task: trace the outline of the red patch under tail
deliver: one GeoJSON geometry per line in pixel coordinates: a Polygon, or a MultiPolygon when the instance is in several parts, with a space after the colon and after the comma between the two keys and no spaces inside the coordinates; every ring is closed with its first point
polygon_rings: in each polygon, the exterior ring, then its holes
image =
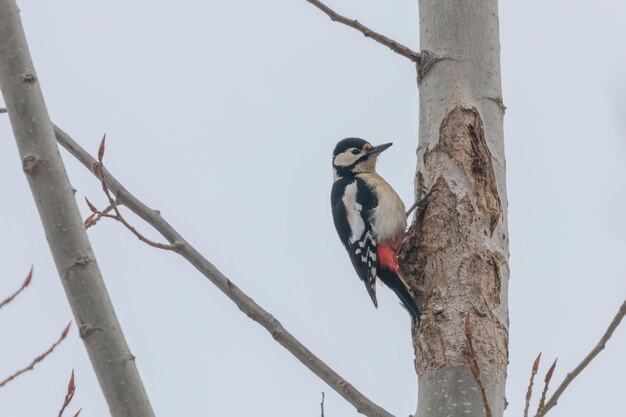
{"type": "Polygon", "coordinates": [[[389,270],[399,275],[400,273],[399,265],[395,247],[392,243],[385,242],[387,243],[380,243],[377,247],[377,259],[378,267],[389,270]]]}

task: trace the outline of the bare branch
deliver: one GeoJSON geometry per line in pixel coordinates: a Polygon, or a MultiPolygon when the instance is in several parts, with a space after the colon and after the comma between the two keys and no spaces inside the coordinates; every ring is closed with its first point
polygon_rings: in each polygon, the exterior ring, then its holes
{"type": "Polygon", "coordinates": [[[524,417],[528,417],[529,406],[532,394],[532,390],[534,382],[534,379],[537,373],[540,362],[541,357],[541,353],[539,353],[532,366],[531,375],[525,401],[524,417]]]}
{"type": "Polygon", "coordinates": [[[0,76],[0,89],[6,105],[22,166],[42,222],[54,262],[76,321],[80,326],[80,334],[112,416],[154,417],[154,413],[116,315],[82,221],[69,180],[54,137],[54,132],[43,96],[41,84],[31,58],[18,7],[15,0],[0,0],[0,76]]]}
{"type": "Polygon", "coordinates": [[[141,241],[153,247],[164,250],[177,251],[176,245],[170,245],[157,242],[147,238],[133,227],[122,215],[118,207],[119,203],[112,195],[108,187],[104,177],[105,170],[104,169],[103,158],[105,151],[105,147],[106,133],[100,143],[98,154],[97,175],[101,183],[103,191],[109,201],[109,205],[105,210],[100,211],[85,197],[87,204],[93,214],[86,219],[84,223],[86,228],[93,226],[103,217],[111,218],[121,223],[141,241]],[[109,214],[112,209],[116,213],[113,215],[109,214]]]}
{"type": "Polygon", "coordinates": [[[22,374],[33,369],[35,365],[43,360],[64,340],[68,333],[71,323],[71,321],[64,329],[59,338],[50,348],[40,355],[35,358],[29,365],[17,371],[2,381],[0,381],[0,389],[2,387],[22,374]]]}
{"type": "Polygon", "coordinates": [[[625,300],[605,332],[598,343],[576,368],[568,374],[550,398],[546,403],[539,417],[543,417],[548,411],[556,405],[560,397],[569,385],[604,348],[616,329],[620,324],[626,313],[626,300],[625,300]]]}
{"type": "MultiPolygon", "coordinates": [[[[65,410],[72,400],[76,389],[74,374],[74,370],[72,368],[72,370],[65,397],[61,409],[60,409],[57,417],[62,417],[63,414],[65,410]]],[[[79,410],[77,414],[81,411],[79,410]]]]}
{"type": "MultiPolygon", "coordinates": [[[[356,408],[359,413],[372,417],[393,417],[390,413],[370,400],[315,355],[287,330],[282,325],[275,317],[261,307],[224,275],[192,246],[162,217],[158,211],[151,209],[133,195],[103,167],[102,174],[108,187],[122,204],[155,228],[166,240],[177,247],[176,253],[180,254],[236,304],[242,312],[265,328],[270,333],[274,339],[284,347],[302,363],[356,408]]],[[[67,134],[58,127],[54,126],[55,135],[59,144],[65,148],[95,175],[99,177],[99,163],[67,134]]]]}
{"type": "Polygon", "coordinates": [[[471,329],[471,317],[469,312],[467,312],[465,320],[465,328],[466,344],[467,350],[466,355],[471,372],[479,387],[482,397],[486,417],[492,417],[491,409],[488,400],[485,387],[482,381],[477,357],[473,345],[471,329]]]}
{"type": "Polygon", "coordinates": [[[419,64],[421,59],[420,54],[412,50],[406,46],[381,34],[378,33],[365,26],[356,20],[350,19],[337,13],[319,0],[306,0],[310,3],[328,15],[332,21],[338,22],[355,29],[362,33],[366,37],[370,38],[381,44],[386,46],[395,52],[419,64]]]}
{"type": "Polygon", "coordinates": [[[550,367],[544,379],[544,387],[537,410],[535,417],[539,417],[544,409],[546,397],[550,382],[554,372],[556,365],[558,359],[555,359],[554,363],[550,367]]]}
{"type": "Polygon", "coordinates": [[[325,395],[323,391],[322,392],[322,399],[320,404],[321,410],[321,417],[324,417],[324,401],[325,395]]]}
{"type": "Polygon", "coordinates": [[[31,268],[26,278],[19,289],[17,290],[11,295],[1,302],[0,303],[0,309],[11,302],[14,299],[29,285],[32,279],[33,269],[32,265],[31,268]]]}
{"type": "Polygon", "coordinates": [[[5,108],[0,108],[0,114],[5,113],[7,113],[7,109],[5,108]]]}

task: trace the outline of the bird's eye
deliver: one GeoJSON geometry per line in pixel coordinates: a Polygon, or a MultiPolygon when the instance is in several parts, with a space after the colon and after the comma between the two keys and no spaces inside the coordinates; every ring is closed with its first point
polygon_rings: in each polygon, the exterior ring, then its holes
{"type": "Polygon", "coordinates": [[[359,150],[355,148],[356,149],[352,149],[351,153],[354,155],[356,155],[360,153],[360,150],[359,150]]]}

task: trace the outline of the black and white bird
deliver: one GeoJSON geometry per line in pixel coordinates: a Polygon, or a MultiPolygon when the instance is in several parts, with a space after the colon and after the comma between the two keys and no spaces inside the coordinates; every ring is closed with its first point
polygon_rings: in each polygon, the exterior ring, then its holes
{"type": "Polygon", "coordinates": [[[395,191],[375,170],[377,158],[381,152],[389,148],[391,143],[375,146],[360,138],[347,138],[340,141],[335,147],[332,160],[334,179],[331,195],[332,214],[337,232],[347,251],[358,276],[364,283],[373,303],[377,308],[376,287],[376,277],[394,291],[410,314],[415,324],[419,323],[420,313],[409,287],[400,274],[397,252],[401,245],[407,224],[405,206],[395,191]]]}

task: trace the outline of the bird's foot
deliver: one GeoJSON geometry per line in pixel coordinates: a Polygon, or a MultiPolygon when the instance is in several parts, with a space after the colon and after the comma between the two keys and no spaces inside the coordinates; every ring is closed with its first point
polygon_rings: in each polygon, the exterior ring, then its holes
{"type": "Polygon", "coordinates": [[[416,209],[421,213],[425,207],[425,202],[426,198],[429,194],[429,189],[423,185],[418,188],[417,193],[417,199],[413,205],[409,209],[406,213],[406,216],[409,217],[412,212],[416,209]]]}

